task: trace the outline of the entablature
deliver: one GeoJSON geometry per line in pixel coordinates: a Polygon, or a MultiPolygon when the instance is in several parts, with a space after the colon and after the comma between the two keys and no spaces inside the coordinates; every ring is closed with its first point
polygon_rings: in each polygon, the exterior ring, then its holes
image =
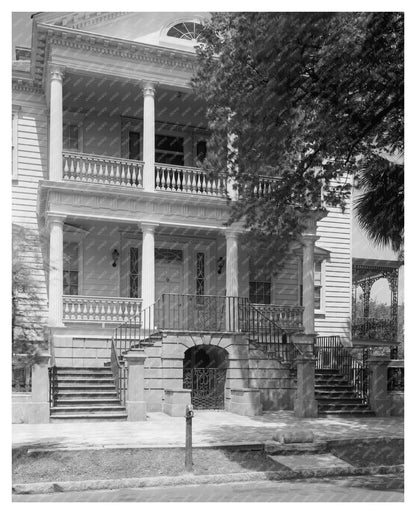
{"type": "Polygon", "coordinates": [[[173,193],[160,191],[154,192],[140,190],[128,191],[121,187],[96,184],[73,184],[47,181],[43,181],[39,183],[38,206],[38,217],[43,224],[46,212],[52,212],[81,219],[118,221],[124,223],[149,221],[168,225],[224,229],[224,225],[229,219],[229,208],[226,199],[195,196],[184,193],[173,193]]]}

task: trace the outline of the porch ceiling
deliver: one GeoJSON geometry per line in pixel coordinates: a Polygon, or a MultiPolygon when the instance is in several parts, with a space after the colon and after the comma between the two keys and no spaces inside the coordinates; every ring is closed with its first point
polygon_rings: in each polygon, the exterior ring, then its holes
{"type": "MultiPolygon", "coordinates": [[[[63,104],[66,111],[81,113],[85,115],[96,115],[108,117],[122,116],[138,118],[143,118],[143,97],[140,83],[130,83],[124,80],[86,76],[68,72],[65,76],[63,88],[64,94],[63,104]]],[[[155,101],[155,117],[157,121],[190,126],[204,129],[207,125],[205,114],[206,111],[204,101],[191,92],[185,92],[156,86],[155,101]]]]}

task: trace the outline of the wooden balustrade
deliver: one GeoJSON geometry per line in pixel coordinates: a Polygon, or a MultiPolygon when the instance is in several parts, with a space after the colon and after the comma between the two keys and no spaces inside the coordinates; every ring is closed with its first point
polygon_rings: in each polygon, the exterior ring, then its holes
{"type": "Polygon", "coordinates": [[[111,297],[99,297],[87,296],[65,295],[63,298],[63,318],[64,322],[83,322],[118,323],[123,322],[134,316],[139,316],[141,309],[142,300],[138,299],[111,297]]]}
{"type": "Polygon", "coordinates": [[[157,190],[188,193],[212,196],[221,196],[225,195],[226,189],[226,175],[220,175],[215,178],[210,178],[203,169],[169,165],[157,163],[155,167],[155,189],[157,190]]]}
{"type": "Polygon", "coordinates": [[[303,307],[297,306],[286,306],[270,304],[254,304],[252,305],[266,317],[281,327],[288,331],[295,330],[301,330],[303,327],[303,323],[302,319],[303,315],[303,307]]]}
{"type": "Polygon", "coordinates": [[[143,188],[143,162],[125,159],[112,158],[108,157],[89,154],[73,153],[63,152],[63,180],[88,182],[139,188],[143,188]]]}

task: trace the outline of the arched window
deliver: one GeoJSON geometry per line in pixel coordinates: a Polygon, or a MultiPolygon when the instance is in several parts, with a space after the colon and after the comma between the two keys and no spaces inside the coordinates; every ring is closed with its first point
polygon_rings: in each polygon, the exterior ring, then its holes
{"type": "Polygon", "coordinates": [[[198,40],[198,39],[203,28],[203,24],[196,22],[191,21],[187,22],[182,22],[177,24],[173,26],[168,30],[167,35],[168,36],[181,39],[190,40],[198,40]]]}

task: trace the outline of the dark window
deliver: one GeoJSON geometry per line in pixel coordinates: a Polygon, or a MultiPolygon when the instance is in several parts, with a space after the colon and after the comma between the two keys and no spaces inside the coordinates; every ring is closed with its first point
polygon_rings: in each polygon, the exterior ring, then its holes
{"type": "Polygon", "coordinates": [[[140,133],[138,132],[134,132],[130,131],[129,134],[129,159],[136,160],[140,160],[140,133]]]}
{"type": "Polygon", "coordinates": [[[74,242],[64,242],[63,280],[63,291],[64,295],[78,295],[78,286],[79,264],[79,247],[78,243],[74,242]]]}
{"type": "Polygon", "coordinates": [[[205,140],[202,140],[197,142],[197,149],[196,147],[197,155],[197,163],[201,163],[202,164],[206,157],[207,151],[207,145],[205,140]]]}
{"type": "Polygon", "coordinates": [[[138,298],[139,284],[139,267],[138,256],[139,256],[137,247],[131,247],[130,250],[130,298],[138,298]]]}
{"type": "Polygon", "coordinates": [[[189,40],[198,39],[199,36],[203,28],[202,24],[195,22],[183,22],[178,24],[177,24],[169,29],[167,36],[183,39],[189,40]]]}
{"type": "Polygon", "coordinates": [[[254,281],[249,283],[249,299],[251,303],[260,304],[271,304],[271,282],[262,282],[254,281]]]}
{"type": "Polygon", "coordinates": [[[204,295],[205,289],[205,256],[203,252],[198,252],[196,256],[196,294],[200,296],[204,295]]]}
{"type": "Polygon", "coordinates": [[[183,258],[183,254],[182,250],[171,249],[157,248],[155,250],[155,260],[159,261],[162,260],[168,262],[182,262],[183,258]]]}
{"type": "Polygon", "coordinates": [[[155,139],[155,161],[159,163],[176,165],[183,166],[184,164],[184,139],[180,137],[171,136],[156,134],[155,139]]]}
{"type": "Polygon", "coordinates": [[[64,124],[63,131],[63,149],[69,151],[79,151],[79,132],[78,125],[74,124],[64,124]]]}

